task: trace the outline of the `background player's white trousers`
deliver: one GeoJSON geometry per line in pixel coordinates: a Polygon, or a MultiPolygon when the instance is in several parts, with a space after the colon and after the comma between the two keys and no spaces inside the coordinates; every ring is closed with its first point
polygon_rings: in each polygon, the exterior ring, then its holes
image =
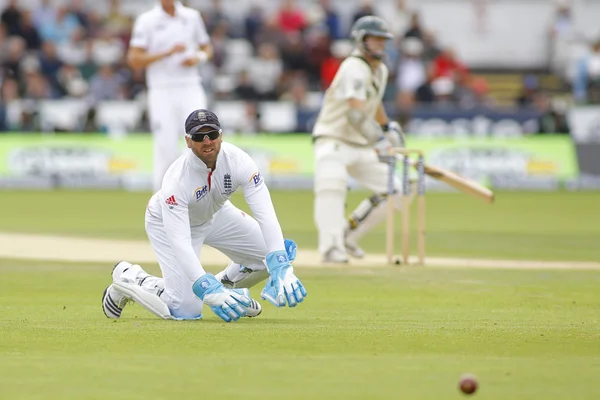
{"type": "MultiPolygon", "coordinates": [[[[380,162],[376,153],[372,148],[352,146],[334,139],[326,138],[320,138],[314,143],[315,165],[315,180],[314,184],[315,200],[314,216],[319,235],[318,241],[319,253],[324,254],[334,246],[344,252],[344,230],[346,226],[345,211],[346,194],[350,176],[354,178],[361,186],[378,194],[385,194],[388,190],[388,177],[389,173],[387,164],[380,162]]],[[[401,186],[400,180],[395,176],[394,181],[395,190],[399,190],[401,186]]]]}
{"type": "MultiPolygon", "coordinates": [[[[234,206],[231,202],[226,202],[222,209],[214,216],[212,220],[200,226],[191,226],[191,234],[192,244],[202,263],[201,248],[204,243],[220,251],[230,258],[233,262],[228,268],[237,268],[242,265],[256,271],[267,269],[264,263],[267,251],[259,225],[254,219],[234,206]]],[[[160,297],[166,302],[173,316],[181,318],[196,318],[202,313],[203,302],[192,292],[192,286],[194,282],[189,279],[177,262],[164,232],[161,220],[146,212],[145,225],[147,234],[161,269],[164,280],[164,292],[160,297]]]]}
{"type": "Polygon", "coordinates": [[[164,174],[170,165],[181,155],[184,144],[184,127],[187,116],[194,110],[207,107],[207,100],[205,92],[202,86],[198,84],[194,84],[187,86],[176,86],[169,88],[151,88],[148,92],[148,114],[153,137],[153,185],[154,191],[160,189],[164,174]]]}

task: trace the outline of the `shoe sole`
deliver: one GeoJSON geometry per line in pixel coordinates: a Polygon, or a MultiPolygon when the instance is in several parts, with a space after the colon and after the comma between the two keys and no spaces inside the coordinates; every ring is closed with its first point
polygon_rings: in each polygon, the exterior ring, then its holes
{"type": "Polygon", "coordinates": [[[262,306],[260,306],[260,303],[253,299],[251,299],[251,306],[250,308],[254,310],[254,309],[258,309],[258,313],[255,315],[249,315],[248,313],[244,316],[250,318],[254,318],[258,316],[262,313],[262,306]]]}
{"type": "Polygon", "coordinates": [[[104,304],[105,304],[106,297],[108,296],[108,289],[113,285],[109,285],[104,291],[102,297],[102,302],[101,304],[103,312],[106,317],[110,319],[118,319],[120,318],[120,314],[118,317],[111,316],[107,314],[104,304]]]}

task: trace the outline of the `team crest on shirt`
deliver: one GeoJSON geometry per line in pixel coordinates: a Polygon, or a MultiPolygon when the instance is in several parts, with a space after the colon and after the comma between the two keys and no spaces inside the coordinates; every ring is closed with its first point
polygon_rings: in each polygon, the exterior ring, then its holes
{"type": "Polygon", "coordinates": [[[196,189],[195,188],[194,194],[196,198],[196,201],[198,201],[205,197],[208,192],[208,187],[209,186],[205,185],[196,189]]]}
{"type": "Polygon", "coordinates": [[[228,172],[224,176],[223,180],[223,184],[224,192],[221,194],[227,195],[231,195],[233,192],[231,176],[228,172]]]}
{"type": "Polygon", "coordinates": [[[260,172],[256,171],[252,176],[249,181],[254,183],[255,187],[258,187],[263,181],[260,172]]]}

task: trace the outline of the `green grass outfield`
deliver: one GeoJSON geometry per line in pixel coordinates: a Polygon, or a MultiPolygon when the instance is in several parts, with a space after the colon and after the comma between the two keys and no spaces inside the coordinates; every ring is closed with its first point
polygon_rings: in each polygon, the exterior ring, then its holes
{"type": "MultiPolygon", "coordinates": [[[[167,399],[200,398],[221,399],[461,399],[456,382],[463,373],[474,373],[481,383],[476,399],[600,399],[600,271],[397,268],[298,268],[297,272],[310,292],[305,303],[295,309],[277,309],[263,302],[263,315],[233,324],[222,323],[207,309],[203,321],[174,322],[158,320],[136,305],[128,307],[119,321],[106,320],[100,308],[100,295],[110,280],[111,265],[46,262],[0,259],[0,399],[167,399]]],[[[550,260],[600,260],[599,193],[499,193],[497,204],[491,207],[462,195],[432,193],[428,195],[428,246],[430,254],[469,257],[550,260]]],[[[105,192],[0,192],[0,231],[115,238],[143,238],[143,212],[149,195],[105,192]]],[[[300,246],[315,247],[316,240],[312,219],[312,196],[305,192],[290,193],[274,192],[273,197],[286,235],[297,240],[300,246]]],[[[374,233],[364,244],[370,251],[383,251],[383,228],[374,233]]],[[[356,205],[364,193],[352,193],[348,206],[356,205]]],[[[143,265],[149,272],[158,273],[157,265],[143,265]]],[[[256,298],[261,287],[251,289],[256,298]]]]}
{"type": "MultiPolygon", "coordinates": [[[[466,195],[454,193],[427,193],[427,249],[429,255],[485,258],[585,261],[600,261],[600,192],[560,193],[508,193],[498,193],[495,205],[489,205],[466,195]]],[[[143,217],[150,193],[135,193],[92,191],[58,191],[54,192],[0,192],[0,231],[30,232],[45,234],[61,234],[113,238],[145,238],[143,217]]],[[[301,248],[316,248],[317,238],[313,218],[313,196],[310,191],[295,192],[273,192],[273,198],[285,236],[295,239],[301,248]]],[[[367,251],[384,253],[385,231],[382,225],[361,243],[367,251]]],[[[367,194],[363,192],[350,192],[347,210],[352,210],[367,194]]],[[[236,194],[233,200],[241,209],[248,210],[242,197],[236,194]]],[[[395,228],[400,229],[399,217],[395,228]]],[[[416,221],[413,214],[413,230],[416,221]]]]}
{"type": "Polygon", "coordinates": [[[119,321],[106,320],[100,309],[100,296],[109,279],[110,266],[7,261],[0,261],[0,399],[235,399],[461,399],[456,383],[463,372],[475,373],[481,383],[477,399],[600,399],[600,295],[600,271],[529,271],[411,268],[345,269],[303,269],[298,271],[310,294],[299,308],[279,310],[265,303],[262,316],[226,325],[208,311],[203,321],[174,322],[155,319],[137,305],[128,307],[119,321]]]}

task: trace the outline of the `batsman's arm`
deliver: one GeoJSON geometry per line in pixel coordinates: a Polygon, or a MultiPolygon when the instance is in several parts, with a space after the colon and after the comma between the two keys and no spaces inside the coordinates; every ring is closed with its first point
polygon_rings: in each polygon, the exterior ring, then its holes
{"type": "Polygon", "coordinates": [[[381,126],[376,119],[371,118],[364,113],[365,101],[357,98],[349,98],[348,101],[349,108],[347,117],[350,124],[366,138],[369,143],[373,144],[379,140],[384,134],[381,126]]]}

